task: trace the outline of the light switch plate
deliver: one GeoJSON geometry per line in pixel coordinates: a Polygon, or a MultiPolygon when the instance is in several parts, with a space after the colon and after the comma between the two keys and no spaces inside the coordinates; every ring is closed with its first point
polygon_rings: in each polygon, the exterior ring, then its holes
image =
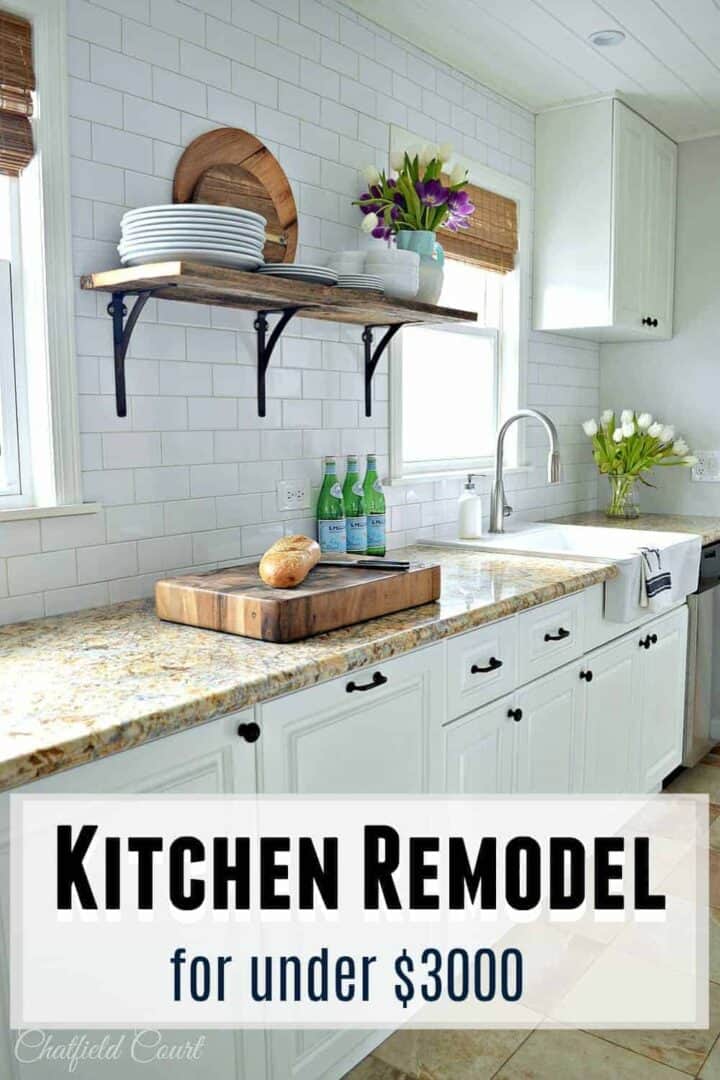
{"type": "Polygon", "coordinates": [[[707,450],[705,451],[693,451],[698,460],[696,465],[692,466],[692,479],[696,482],[720,482],[720,450],[707,450]]]}
{"type": "Polygon", "coordinates": [[[301,477],[278,481],[277,486],[278,506],[279,510],[298,510],[310,508],[310,500],[311,484],[307,478],[301,477]]]}

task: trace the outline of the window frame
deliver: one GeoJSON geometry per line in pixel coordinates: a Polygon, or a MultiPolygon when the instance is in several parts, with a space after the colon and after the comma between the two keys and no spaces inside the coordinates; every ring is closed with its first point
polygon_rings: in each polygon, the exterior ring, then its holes
{"type": "Polygon", "coordinates": [[[24,341],[26,385],[17,382],[19,414],[26,410],[28,428],[32,436],[21,496],[0,496],[0,519],[21,516],[26,510],[35,517],[43,508],[74,507],[81,503],[81,468],[74,328],[74,287],[71,248],[68,78],[66,48],[57,46],[67,40],[66,5],[55,0],[3,0],[4,9],[30,20],[33,28],[33,51],[38,107],[32,121],[36,154],[18,179],[21,229],[20,273],[13,287],[14,295],[23,299],[14,306],[16,354],[24,341]]]}
{"type": "MultiPolygon", "coordinates": [[[[518,253],[515,271],[504,276],[502,323],[499,335],[496,434],[502,419],[527,403],[527,356],[530,322],[532,248],[531,225],[533,192],[531,185],[458,154],[454,157],[466,167],[472,183],[516,201],[518,217],[518,253]]],[[[388,483],[393,484],[411,483],[415,480],[460,476],[468,472],[484,474],[492,472],[493,458],[472,461],[436,462],[437,467],[420,470],[406,468],[402,458],[402,330],[388,348],[390,405],[390,450],[388,483]]],[[[506,439],[505,458],[508,469],[524,469],[525,449],[524,425],[513,425],[506,439]]],[[[390,126],[390,152],[407,150],[428,140],[395,125],[390,126]]],[[[468,324],[437,324],[437,328],[457,332],[476,333],[487,328],[468,324]]]]}

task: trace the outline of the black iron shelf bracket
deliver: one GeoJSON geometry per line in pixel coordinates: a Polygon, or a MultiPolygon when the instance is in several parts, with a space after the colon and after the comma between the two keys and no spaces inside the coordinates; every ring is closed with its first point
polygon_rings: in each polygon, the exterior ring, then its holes
{"type": "Polygon", "coordinates": [[[129,314],[125,299],[130,294],[120,291],[112,293],[112,299],[107,306],[107,313],[112,318],[113,330],[116,411],[119,417],[126,417],[127,411],[125,369],[125,360],[130,340],[137,321],[147,301],[153,294],[153,290],[142,290],[137,293],[135,302],[129,314]]]}
{"type": "Polygon", "coordinates": [[[257,335],[257,395],[258,417],[266,417],[266,374],[273,351],[283,331],[292,317],[299,311],[300,307],[288,307],[278,311],[270,310],[259,310],[253,324],[257,335]],[[268,314],[280,314],[279,318],[268,339],[267,335],[269,327],[267,318],[268,314]]]}
{"type": "Polygon", "coordinates": [[[365,416],[369,418],[372,414],[372,380],[382,355],[394,336],[401,328],[403,324],[398,323],[388,327],[373,351],[373,330],[382,328],[369,325],[365,327],[362,336],[364,347],[364,374],[365,396],[365,416]]]}

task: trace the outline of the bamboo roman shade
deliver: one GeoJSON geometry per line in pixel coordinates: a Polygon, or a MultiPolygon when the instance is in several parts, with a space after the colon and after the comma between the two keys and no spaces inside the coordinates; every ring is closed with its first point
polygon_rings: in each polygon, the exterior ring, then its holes
{"type": "Polygon", "coordinates": [[[475,210],[469,219],[469,227],[455,233],[442,228],[441,243],[447,255],[503,274],[513,270],[518,246],[517,205],[513,200],[468,183],[466,190],[475,210]]]}
{"type": "Polygon", "coordinates": [[[30,119],[33,109],[31,92],[35,89],[35,81],[32,58],[32,26],[27,20],[0,10],[0,173],[16,177],[33,157],[33,140],[30,119]]]}

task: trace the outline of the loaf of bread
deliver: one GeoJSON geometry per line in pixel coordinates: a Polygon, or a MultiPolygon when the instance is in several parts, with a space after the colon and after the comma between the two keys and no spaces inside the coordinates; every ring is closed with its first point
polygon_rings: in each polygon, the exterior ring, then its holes
{"type": "Polygon", "coordinates": [[[259,575],[267,585],[276,588],[293,588],[301,583],[320,559],[321,550],[317,542],[302,535],[294,535],[277,540],[264,554],[259,565],[259,575]]]}

